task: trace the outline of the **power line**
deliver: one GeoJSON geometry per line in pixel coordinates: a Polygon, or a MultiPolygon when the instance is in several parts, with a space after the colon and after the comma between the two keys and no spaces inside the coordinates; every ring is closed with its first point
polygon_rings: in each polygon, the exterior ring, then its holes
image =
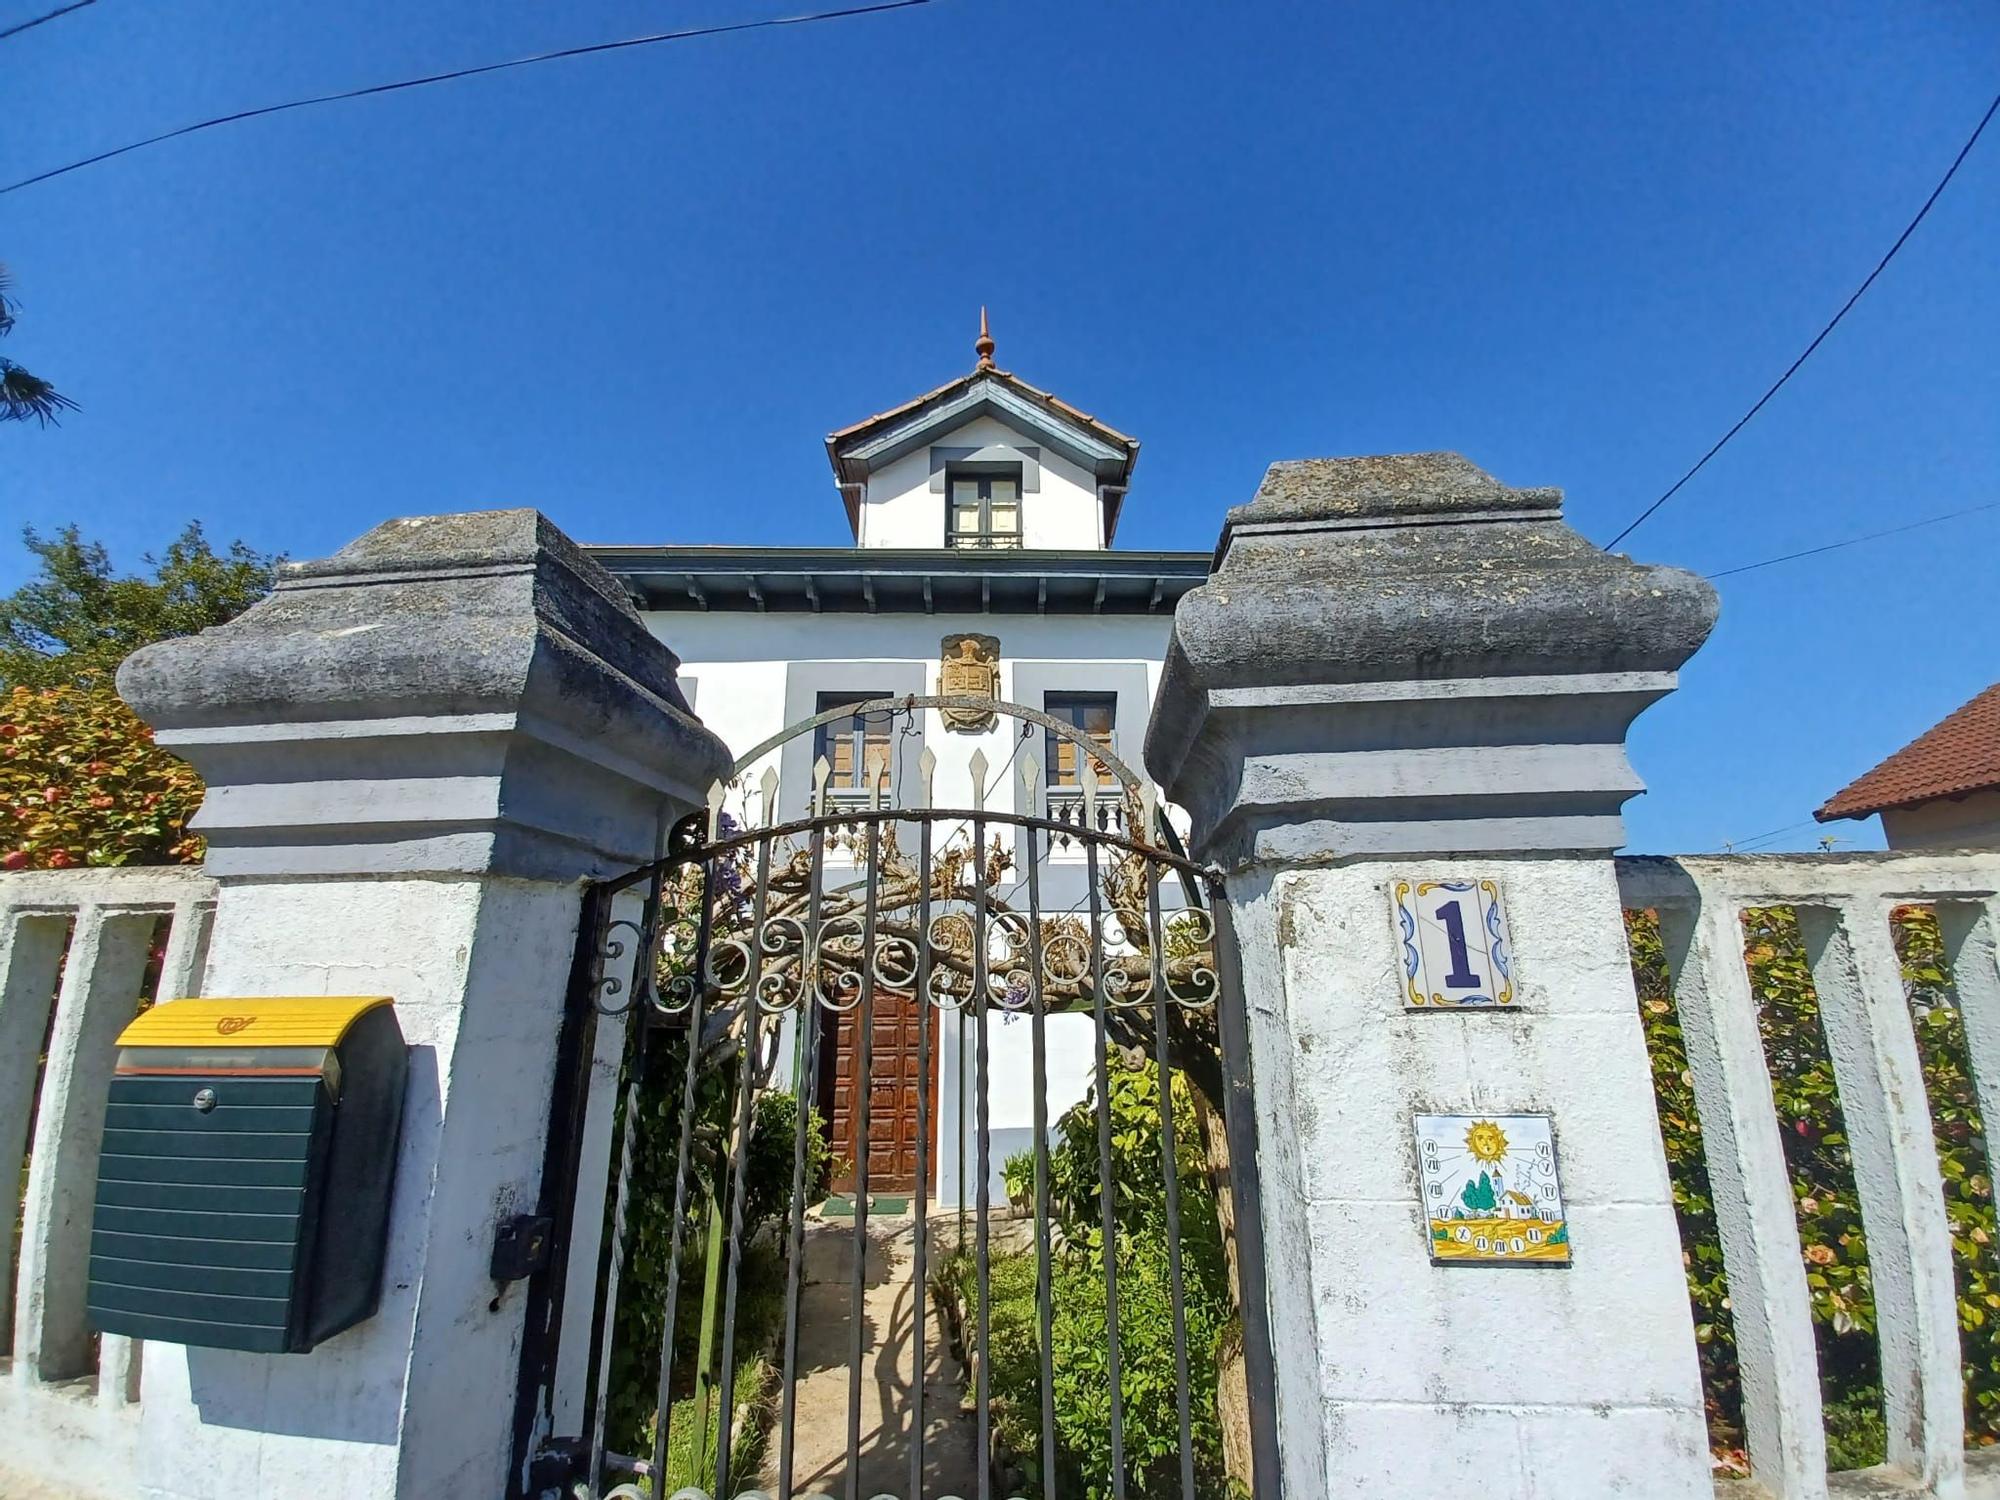
{"type": "Polygon", "coordinates": [[[1612,549],[1674,496],[1750,422],[1806,362],[1871,287],[1917,229],[1959,169],[2000,106],[2000,95],[1996,95],[1973,131],[1927,199],[1884,256],[1834,316],[1759,400],[1679,479],[1606,544],[1606,550],[1612,549]]]}
{"type": "Polygon", "coordinates": [[[1737,840],[1725,840],[1714,852],[1745,852],[1755,847],[1802,828],[1813,826],[1816,820],[1809,819],[1737,840]]]}
{"type": "Polygon", "coordinates": [[[811,24],[898,10],[926,4],[931,0],[878,0],[872,3],[821,11],[645,35],[554,50],[493,63],[460,68],[419,77],[296,99],[209,118],[99,153],[0,187],[2,195],[173,139],[228,124],[314,106],[347,101],[549,62],[670,42],[770,28],[811,24]]]}
{"type": "Polygon", "coordinates": [[[1999,500],[1923,519],[1900,526],[1869,533],[1727,569],[1705,575],[1712,580],[1747,572],[1900,534],[1979,513],[2000,509],[1999,500]]]}
{"type": "Polygon", "coordinates": [[[7,39],[94,3],[97,0],[73,0],[73,3],[63,5],[47,13],[0,31],[0,40],[7,39]]]}

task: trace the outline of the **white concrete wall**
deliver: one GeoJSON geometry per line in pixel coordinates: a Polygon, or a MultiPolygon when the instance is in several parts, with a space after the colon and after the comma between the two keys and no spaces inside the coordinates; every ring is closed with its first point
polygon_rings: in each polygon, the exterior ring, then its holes
{"type": "Polygon", "coordinates": [[[150,1500],[231,1500],[252,1494],[338,1500],[504,1492],[526,1283],[498,1289],[487,1274],[495,1222],[536,1203],[557,1034],[580,908],[575,888],[484,876],[247,882],[226,888],[212,937],[207,992],[254,995],[390,994],[412,1054],[379,1312],[303,1357],[150,1345],[144,1367],[138,1493],[150,1500]]]}
{"type": "Polygon", "coordinates": [[[1455,1494],[1617,1496],[1686,1500],[1709,1494],[1707,1440],[1679,1244],[1610,861],[1482,856],[1470,861],[1379,861],[1231,880],[1255,1059],[1273,1341],[1278,1352],[1280,1435],[1289,1493],[1417,1500],[1455,1494]],[[1433,1266],[1411,1126],[1418,1112],[1552,1114],[1574,1258],[1569,1268],[1433,1266]],[[1405,1011],[1388,888],[1394,878],[1500,878],[1516,949],[1518,1000],[1508,1012],[1405,1011]]]}
{"type": "Polygon", "coordinates": [[[1923,849],[2000,848],[2000,790],[1988,790],[1957,798],[1942,798],[1905,808],[1884,811],[1881,815],[1887,845],[1893,849],[1923,849]]]}
{"type": "Polygon", "coordinates": [[[1095,549],[1104,547],[1102,512],[1092,474],[1052,451],[1038,435],[1018,431],[992,417],[978,417],[870,474],[861,510],[858,545],[873,548],[937,548],[945,546],[947,496],[931,492],[930,447],[1037,446],[1040,450],[1040,491],[1022,495],[1023,546],[1032,549],[1095,549]]]}

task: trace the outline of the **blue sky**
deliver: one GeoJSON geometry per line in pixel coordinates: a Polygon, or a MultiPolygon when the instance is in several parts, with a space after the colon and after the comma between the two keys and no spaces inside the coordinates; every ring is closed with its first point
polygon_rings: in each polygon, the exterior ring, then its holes
{"type": "MultiPolygon", "coordinates": [[[[78,521],[128,563],[198,516],[215,536],[311,557],[393,514],[532,503],[583,541],[845,542],[821,436],[967,368],[979,304],[991,305],[1001,363],[1143,439],[1122,546],[1202,549],[1275,458],[1454,448],[1511,483],[1563,485],[1576,526],[1606,542],[1738,416],[1866,274],[1932,186],[2000,83],[2000,10],[1966,4],[1402,6],[938,1],[893,15],[622,52],[256,122],[171,143],[0,199],[0,247],[25,309],[6,351],[84,403],[59,431],[0,430],[0,529],[78,521]]],[[[1999,512],[1723,582],[1724,621],[1673,697],[1639,721],[1632,755],[1653,790],[1629,810],[1634,849],[1697,851],[1799,822],[1829,793],[2000,675],[1990,604],[1999,512]]],[[[1625,545],[1638,557],[1710,571],[2000,497],[2000,132],[1991,132],[1903,255],[1803,373],[1713,465],[1625,545]]],[[[107,0],[0,44],[0,181],[222,110],[620,35],[781,13],[784,0],[437,0],[426,5],[107,0]]],[[[25,576],[21,550],[0,537],[0,590],[25,576]]],[[[0,25],[49,9],[43,0],[0,0],[0,25]]],[[[1812,826],[1768,846],[1811,847],[1812,826]]]]}

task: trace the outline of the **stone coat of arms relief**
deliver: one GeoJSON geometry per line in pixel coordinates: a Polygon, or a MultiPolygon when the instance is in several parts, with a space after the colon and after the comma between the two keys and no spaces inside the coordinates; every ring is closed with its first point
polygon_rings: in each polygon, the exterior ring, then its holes
{"type": "MultiPolygon", "coordinates": [[[[939,689],[943,695],[997,699],[999,691],[1000,642],[996,636],[971,633],[944,636],[941,646],[939,689]]],[[[940,710],[946,729],[964,732],[983,732],[992,728],[998,717],[991,708],[949,707],[940,710]]]]}

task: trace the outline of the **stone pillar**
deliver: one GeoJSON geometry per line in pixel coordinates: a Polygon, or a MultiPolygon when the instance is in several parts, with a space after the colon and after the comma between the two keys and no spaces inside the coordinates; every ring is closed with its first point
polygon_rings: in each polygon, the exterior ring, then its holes
{"type": "Polygon", "coordinates": [[[663,829],[729,767],[728,750],[694,719],[676,685],[677,660],[650,635],[613,580],[537,512],[523,510],[392,520],[322,562],[287,567],[274,594],[229,625],[137,652],[120,671],[120,691],[209,785],[196,827],[209,838],[208,870],[221,881],[204,989],[214,995],[390,994],[412,1053],[379,1312],[307,1355],[271,1356],[149,1343],[143,1351],[141,1493],[159,1500],[287,1494],[363,1499],[507,1493],[527,1284],[495,1285],[488,1268],[497,1221],[536,1208],[583,883],[653,858],[663,829]]]}
{"type": "Polygon", "coordinates": [[[1650,1500],[1706,1500],[1709,1467],[1691,1318],[1612,862],[1626,800],[1641,790],[1623,743],[1635,716],[1666,693],[1714,623],[1715,595],[1699,578],[1602,553],[1561,522],[1559,490],[1511,490],[1455,454],[1419,454],[1278,464],[1224,526],[1212,579],[1181,602],[1145,751],[1149,770],[1192,818],[1194,854],[1222,866],[1244,1007],[1285,1493],[1415,1500],[1643,1494],[1650,1500]],[[1434,1263],[1433,1210],[1412,1123],[1417,1114],[1550,1117],[1572,1263],[1434,1263]],[[1459,1008],[1413,998],[1395,887],[1493,881],[1504,909],[1506,1001],[1459,1008]]]}

